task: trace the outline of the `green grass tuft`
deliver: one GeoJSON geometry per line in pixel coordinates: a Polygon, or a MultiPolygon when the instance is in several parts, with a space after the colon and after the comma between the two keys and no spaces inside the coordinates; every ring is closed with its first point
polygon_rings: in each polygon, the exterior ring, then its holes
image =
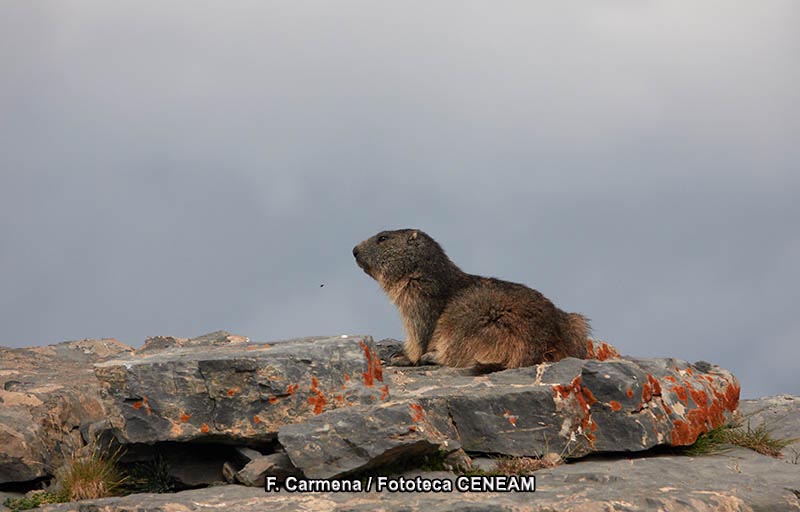
{"type": "Polygon", "coordinates": [[[773,438],[763,423],[755,429],[751,429],[748,422],[746,429],[741,427],[735,428],[730,430],[727,435],[727,442],[734,445],[751,449],[761,454],[779,458],[783,449],[797,440],[795,439],[779,439],[773,438]]]}
{"type": "Polygon", "coordinates": [[[122,454],[121,447],[110,453],[104,453],[98,447],[97,443],[92,443],[88,456],[75,454],[68,458],[65,464],[55,472],[55,478],[50,491],[37,491],[20,498],[10,498],[5,500],[4,505],[13,511],[27,510],[35,508],[45,504],[62,503],[86,499],[92,499],[111,496],[118,494],[125,479],[117,469],[117,464],[122,454]]]}
{"type": "Polygon", "coordinates": [[[701,455],[715,453],[728,449],[732,445],[751,449],[761,454],[780,458],[782,449],[795,441],[795,439],[775,439],[767,429],[765,423],[754,429],[752,429],[749,423],[745,426],[740,423],[726,424],[700,435],[695,443],[681,450],[684,455],[701,455]]]}
{"type": "Polygon", "coordinates": [[[73,501],[118,495],[125,478],[116,467],[123,453],[121,448],[109,453],[102,453],[96,444],[92,444],[90,454],[81,456],[73,456],[64,467],[56,473],[56,485],[57,493],[67,501],[73,501]]]}
{"type": "Polygon", "coordinates": [[[45,504],[61,503],[65,501],[59,494],[50,492],[40,491],[23,497],[17,498],[7,498],[2,504],[14,512],[33,509],[45,504]]]}

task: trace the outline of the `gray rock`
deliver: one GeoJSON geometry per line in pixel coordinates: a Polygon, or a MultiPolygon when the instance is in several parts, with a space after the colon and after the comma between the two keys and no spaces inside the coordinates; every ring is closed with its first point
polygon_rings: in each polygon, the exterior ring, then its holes
{"type": "MultiPolygon", "coordinates": [[[[457,492],[433,493],[349,492],[291,493],[284,491],[266,494],[263,489],[231,485],[162,495],[146,494],[47,506],[42,510],[56,512],[98,510],[105,512],[172,510],[204,511],[223,508],[228,512],[256,510],[286,511],[303,510],[333,511],[338,510],[383,510],[390,511],[429,510],[479,511],[487,510],[593,512],[620,511],[634,512],[655,510],[697,512],[741,511],[782,512],[800,509],[800,500],[797,496],[800,479],[800,466],[742,449],[737,449],[721,454],[699,457],[665,456],[580,461],[536,472],[536,492],[457,492]]],[[[403,474],[408,478],[456,478],[450,473],[422,473],[417,471],[403,474]]]]}
{"type": "Polygon", "coordinates": [[[237,483],[237,470],[235,466],[230,462],[226,461],[222,467],[222,473],[226,483],[233,484],[237,483]]]}
{"type": "Polygon", "coordinates": [[[337,337],[316,340],[278,343],[273,345],[248,343],[222,345],[207,349],[162,348],[149,354],[105,362],[94,367],[111,410],[110,419],[115,434],[122,443],[147,443],[201,439],[267,441],[274,438],[279,426],[298,422],[330,409],[364,403],[375,403],[387,397],[388,389],[382,385],[381,366],[370,337],[337,337]]]}
{"type": "Polygon", "coordinates": [[[250,342],[249,338],[242,336],[232,334],[225,331],[217,331],[197,337],[188,339],[169,336],[157,336],[147,338],[144,344],[136,353],[143,354],[178,348],[189,349],[207,349],[212,347],[236,344],[245,344],[250,342]]]}
{"type": "Polygon", "coordinates": [[[396,356],[403,355],[403,342],[396,339],[386,338],[376,342],[375,345],[379,355],[382,361],[387,362],[396,356]]]}
{"type": "Polygon", "coordinates": [[[239,465],[243,466],[251,461],[262,457],[264,454],[256,450],[246,447],[240,446],[235,447],[235,452],[237,456],[237,460],[236,461],[239,465]]]}
{"type": "Polygon", "coordinates": [[[446,470],[457,473],[463,473],[471,471],[474,469],[472,462],[472,458],[461,448],[459,448],[446,455],[443,459],[443,465],[446,470]]]}
{"type": "Polygon", "coordinates": [[[132,348],[113,339],[71,341],[48,346],[20,349],[0,348],[0,483],[28,481],[47,476],[64,462],[65,457],[84,446],[95,432],[88,427],[94,423],[102,422],[107,413],[100,395],[100,387],[92,372],[91,363],[134,352],[132,348]]]}
{"type": "Polygon", "coordinates": [[[393,463],[398,459],[424,455],[443,448],[448,451],[457,446],[470,453],[484,453],[517,456],[540,456],[552,451],[571,459],[592,453],[644,451],[659,445],[683,446],[693,443],[699,435],[730,420],[739,400],[738,381],[727,371],[712,365],[704,372],[678,360],[588,360],[566,359],[557,363],[504,371],[476,377],[464,375],[455,369],[407,368],[386,368],[385,375],[392,391],[392,401],[376,406],[361,406],[328,412],[303,423],[281,426],[278,439],[294,463],[306,476],[320,478],[338,477],[393,463]]]}
{"type": "MultiPolygon", "coordinates": [[[[260,454],[274,452],[276,437],[294,466],[310,477],[331,478],[384,470],[386,466],[409,464],[438,451],[451,455],[452,465],[467,464],[469,454],[538,456],[551,452],[573,459],[592,453],[639,452],[657,446],[690,445],[698,435],[728,420],[738,404],[739,384],[729,372],[706,362],[694,365],[675,359],[620,359],[607,343],[593,343],[591,360],[566,359],[559,362],[475,376],[463,369],[432,367],[382,368],[380,354],[390,359],[402,343],[386,339],[376,346],[369,337],[312,338],[269,344],[251,343],[244,337],[219,332],[193,339],[151,338],[149,348],[138,353],[114,341],[81,342],[38,349],[0,352],[4,407],[0,408],[0,425],[14,425],[0,432],[0,477],[28,480],[49,476],[59,460],[51,452],[73,453],[97,434],[111,433],[126,446],[128,462],[162,454],[181,485],[201,485],[238,478],[247,465],[259,460],[241,476],[249,483],[258,482],[265,472],[290,468],[266,461],[260,454]],[[44,438],[44,448],[30,449],[44,438]]],[[[787,409],[776,403],[772,409],[782,414],[787,409]]]]}
{"type": "Polygon", "coordinates": [[[395,464],[401,461],[431,454],[443,449],[449,452],[461,448],[454,440],[457,436],[453,425],[441,403],[435,411],[425,411],[424,406],[416,402],[399,402],[375,406],[347,408],[331,411],[301,423],[281,427],[278,438],[296,468],[300,468],[305,476],[311,478],[333,478],[395,464]]]}
{"type": "Polygon", "coordinates": [[[252,460],[242,469],[237,473],[236,477],[238,482],[244,485],[263,488],[265,484],[265,477],[269,476],[273,476],[277,478],[279,482],[284,481],[289,476],[299,476],[300,472],[295,468],[286,453],[280,452],[259,457],[252,460]]]}
{"type": "Polygon", "coordinates": [[[745,400],[740,403],[740,411],[745,428],[757,428],[763,425],[774,438],[780,439],[795,440],[782,450],[783,458],[800,464],[800,398],[788,394],[754,400],[745,400]]]}
{"type": "Polygon", "coordinates": [[[489,457],[485,456],[480,456],[476,457],[472,457],[471,461],[473,469],[480,470],[485,472],[489,472],[494,470],[496,465],[496,458],[489,457]]]}

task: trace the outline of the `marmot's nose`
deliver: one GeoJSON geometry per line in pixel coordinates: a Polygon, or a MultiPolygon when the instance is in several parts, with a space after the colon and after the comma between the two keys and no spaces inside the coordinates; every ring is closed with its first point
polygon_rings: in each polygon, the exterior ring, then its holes
{"type": "Polygon", "coordinates": [[[358,246],[355,246],[352,251],[355,258],[356,257],[357,259],[359,252],[358,246]]]}

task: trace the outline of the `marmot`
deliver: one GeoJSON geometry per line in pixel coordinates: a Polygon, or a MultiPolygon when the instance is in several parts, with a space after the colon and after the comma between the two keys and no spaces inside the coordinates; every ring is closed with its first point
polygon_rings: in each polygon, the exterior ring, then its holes
{"type": "Polygon", "coordinates": [[[378,282],[401,313],[407,337],[404,347],[405,355],[416,365],[421,359],[455,367],[485,367],[493,369],[522,367],[569,357],[587,358],[588,321],[583,315],[563,312],[539,292],[520,284],[465,273],[452,262],[438,243],[424,232],[414,229],[381,232],[354,247],[353,254],[359,266],[378,282]]]}

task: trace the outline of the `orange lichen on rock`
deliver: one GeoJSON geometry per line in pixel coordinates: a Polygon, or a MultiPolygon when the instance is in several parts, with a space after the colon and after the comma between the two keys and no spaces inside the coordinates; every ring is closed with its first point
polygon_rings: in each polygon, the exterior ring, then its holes
{"type": "Polygon", "coordinates": [[[359,341],[359,345],[363,349],[367,365],[367,371],[362,372],[363,379],[366,386],[371,387],[374,385],[374,380],[383,382],[382,373],[382,366],[380,358],[364,341],[359,341]]]}
{"type": "Polygon", "coordinates": [[[590,412],[591,404],[598,402],[589,389],[582,388],[580,375],[577,375],[568,386],[559,384],[552,386],[554,393],[554,398],[565,400],[571,397],[574,399],[571,402],[580,421],[579,425],[590,445],[594,446],[595,437],[591,432],[596,431],[597,427],[592,420],[590,412]]]}
{"type": "Polygon", "coordinates": [[[674,445],[679,446],[692,444],[696,439],[697,435],[694,435],[692,428],[688,423],[680,419],[673,420],[673,428],[671,432],[671,443],[674,445]]]}
{"type": "Polygon", "coordinates": [[[299,384],[289,384],[286,389],[286,393],[291,396],[292,395],[298,390],[299,386],[299,384]]]}
{"type": "Polygon", "coordinates": [[[580,375],[574,378],[572,382],[568,386],[562,385],[554,385],[553,388],[556,396],[560,396],[563,400],[570,396],[574,396],[578,404],[583,411],[588,411],[590,404],[587,400],[586,396],[590,397],[595,403],[596,399],[588,389],[584,391],[581,386],[581,378],[580,375]]]}
{"type": "Polygon", "coordinates": [[[313,405],[313,414],[319,414],[322,412],[327,400],[322,392],[319,388],[319,381],[316,376],[311,376],[311,386],[310,390],[311,394],[307,399],[308,404],[313,405]]]}
{"type": "Polygon", "coordinates": [[[232,397],[236,395],[238,391],[238,390],[234,388],[231,388],[227,390],[227,395],[230,397],[232,397]]]}
{"type": "Polygon", "coordinates": [[[317,389],[315,390],[313,395],[308,397],[307,400],[308,403],[313,406],[313,414],[319,414],[322,412],[325,405],[327,401],[323,393],[317,389]]]}
{"type": "Polygon", "coordinates": [[[619,358],[620,354],[613,346],[605,342],[598,342],[596,346],[592,340],[587,340],[587,359],[596,359],[602,361],[611,358],[619,358]]]}
{"type": "Polygon", "coordinates": [[[622,409],[622,405],[617,401],[616,401],[611,400],[608,404],[610,407],[612,411],[619,411],[622,409]]]}
{"type": "Polygon", "coordinates": [[[581,380],[580,374],[579,376],[575,377],[572,382],[568,385],[559,384],[553,385],[553,389],[555,393],[555,396],[560,396],[560,398],[565,399],[574,393],[581,393],[581,388],[580,384],[581,380]]]}
{"type": "Polygon", "coordinates": [[[673,429],[671,433],[671,441],[673,445],[688,445],[693,443],[697,440],[698,436],[714,428],[706,408],[697,408],[689,410],[686,414],[686,421],[678,419],[673,421],[673,429]]]}
{"type": "Polygon", "coordinates": [[[647,377],[649,385],[650,384],[653,397],[654,396],[661,396],[662,390],[660,382],[656,379],[650,374],[648,372],[647,377]]]}
{"type": "Polygon", "coordinates": [[[147,397],[142,397],[142,400],[138,401],[133,404],[133,408],[136,410],[140,410],[142,408],[146,409],[147,415],[151,415],[151,410],[147,397]]]}
{"type": "Polygon", "coordinates": [[[510,411],[506,409],[503,415],[509,422],[512,426],[516,427],[516,423],[518,418],[518,416],[514,415],[512,415],[510,411]]]}
{"type": "Polygon", "coordinates": [[[676,385],[677,386],[672,386],[672,390],[677,396],[679,400],[685,403],[688,403],[688,394],[684,386],[676,385]]]}
{"type": "Polygon", "coordinates": [[[634,394],[632,389],[630,388],[629,387],[626,391],[626,396],[627,394],[628,398],[633,398],[634,394]]]}
{"type": "Polygon", "coordinates": [[[581,380],[580,376],[579,376],[572,380],[572,387],[575,393],[576,400],[577,400],[582,410],[587,411],[589,410],[590,406],[589,402],[585,398],[587,392],[592,399],[596,401],[591,393],[588,389],[584,389],[581,384],[581,380]]]}
{"type": "Polygon", "coordinates": [[[698,407],[706,407],[708,404],[708,397],[704,390],[697,390],[692,387],[690,383],[687,382],[687,387],[692,398],[692,399],[698,407]]]}
{"type": "Polygon", "coordinates": [[[412,404],[414,403],[408,405],[411,410],[412,421],[419,422],[424,420],[424,411],[422,406],[418,404],[412,404]]]}
{"type": "Polygon", "coordinates": [[[185,423],[185,422],[189,421],[192,415],[188,414],[185,411],[180,417],[180,421],[185,423]]]}
{"type": "Polygon", "coordinates": [[[254,415],[253,418],[253,423],[258,424],[261,422],[260,418],[256,415],[254,415]]]}
{"type": "Polygon", "coordinates": [[[650,383],[642,383],[642,395],[641,399],[642,403],[646,403],[651,401],[653,396],[652,389],[650,383]]]}
{"type": "Polygon", "coordinates": [[[585,387],[582,387],[582,391],[584,398],[585,402],[590,406],[597,402],[597,399],[589,389],[585,387]]]}
{"type": "Polygon", "coordinates": [[[278,402],[278,398],[275,396],[270,396],[268,400],[270,404],[274,404],[278,402]]]}
{"type": "Polygon", "coordinates": [[[725,391],[720,391],[712,386],[711,393],[714,398],[710,400],[707,409],[709,418],[716,427],[725,421],[725,411],[730,412],[735,411],[738,407],[740,391],[740,387],[736,382],[732,383],[728,382],[725,391]]]}
{"type": "Polygon", "coordinates": [[[389,388],[388,384],[385,384],[385,385],[379,388],[381,393],[380,398],[382,400],[386,400],[388,396],[389,392],[389,388]]]}
{"type": "Polygon", "coordinates": [[[200,431],[207,434],[210,430],[209,426],[205,423],[202,423],[200,431]]]}
{"type": "Polygon", "coordinates": [[[734,383],[730,383],[724,394],[724,401],[726,409],[733,411],[738,407],[739,400],[740,394],[740,388],[738,384],[734,383]]]}
{"type": "MultiPolygon", "coordinates": [[[[738,406],[740,390],[738,383],[725,378],[713,379],[708,385],[706,379],[701,379],[702,376],[696,376],[685,380],[686,388],[679,386],[673,387],[677,395],[677,388],[683,391],[684,396],[691,395],[692,401],[696,406],[686,412],[685,419],[674,419],[671,434],[671,441],[673,445],[688,445],[694,443],[699,435],[723,424],[726,412],[734,412],[738,406]],[[714,397],[709,399],[709,394],[714,397]]],[[[685,402],[688,404],[688,396],[685,402]]]]}

